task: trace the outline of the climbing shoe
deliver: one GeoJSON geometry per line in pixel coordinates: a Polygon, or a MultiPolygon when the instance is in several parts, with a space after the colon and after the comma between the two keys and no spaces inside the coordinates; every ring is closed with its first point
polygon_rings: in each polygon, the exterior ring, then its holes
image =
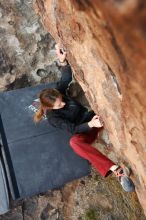
{"type": "Polygon", "coordinates": [[[128,168],[124,168],[118,167],[114,172],[115,175],[117,176],[120,183],[123,189],[127,192],[133,192],[135,191],[135,187],[133,182],[129,176],[130,174],[130,170],[128,168]]]}

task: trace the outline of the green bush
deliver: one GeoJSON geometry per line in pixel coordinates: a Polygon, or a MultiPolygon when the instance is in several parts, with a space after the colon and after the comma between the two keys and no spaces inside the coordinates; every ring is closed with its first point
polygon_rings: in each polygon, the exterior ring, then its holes
{"type": "Polygon", "coordinates": [[[98,218],[96,214],[96,211],[93,209],[91,209],[87,211],[85,215],[85,220],[98,220],[98,218]]]}

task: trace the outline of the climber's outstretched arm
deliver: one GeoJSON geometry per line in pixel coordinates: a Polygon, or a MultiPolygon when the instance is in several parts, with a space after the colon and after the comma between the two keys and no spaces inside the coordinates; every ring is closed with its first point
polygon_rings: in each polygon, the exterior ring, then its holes
{"type": "Polygon", "coordinates": [[[65,94],[67,88],[69,84],[72,80],[72,71],[70,66],[66,58],[66,54],[67,54],[66,52],[60,44],[56,44],[55,47],[56,49],[56,53],[58,57],[60,63],[61,69],[61,73],[62,75],[60,80],[57,84],[57,88],[61,93],[65,94]]]}

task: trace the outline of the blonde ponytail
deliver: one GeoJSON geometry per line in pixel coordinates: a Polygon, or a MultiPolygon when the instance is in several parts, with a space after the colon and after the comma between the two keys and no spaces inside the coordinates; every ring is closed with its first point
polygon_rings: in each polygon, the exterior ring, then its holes
{"type": "Polygon", "coordinates": [[[44,112],[42,107],[40,107],[40,109],[36,112],[35,112],[33,120],[35,120],[33,121],[37,123],[40,122],[42,120],[44,112]]]}

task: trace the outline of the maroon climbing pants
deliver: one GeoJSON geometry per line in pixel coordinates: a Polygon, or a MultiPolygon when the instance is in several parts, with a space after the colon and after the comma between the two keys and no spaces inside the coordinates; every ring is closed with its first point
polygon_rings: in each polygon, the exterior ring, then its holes
{"type": "Polygon", "coordinates": [[[70,140],[70,145],[77,154],[82,157],[88,160],[98,171],[103,177],[107,176],[111,167],[115,164],[109,159],[99,151],[96,149],[91,145],[94,141],[96,138],[98,133],[98,129],[96,128],[94,128],[89,131],[90,132],[85,133],[77,134],[73,136],[70,140]]]}

